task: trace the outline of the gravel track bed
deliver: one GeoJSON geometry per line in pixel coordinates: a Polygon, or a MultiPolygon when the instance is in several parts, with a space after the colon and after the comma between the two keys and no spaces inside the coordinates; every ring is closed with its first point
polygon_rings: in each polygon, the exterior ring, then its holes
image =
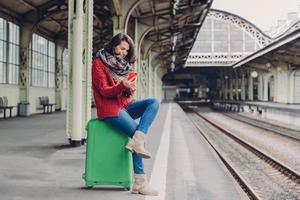
{"type": "Polygon", "coordinates": [[[189,113],[188,115],[195,123],[199,124],[202,129],[205,133],[207,137],[212,143],[226,158],[225,158],[243,177],[246,180],[262,199],[294,199],[292,200],[298,199],[300,200],[300,186],[291,181],[279,172],[266,163],[251,152],[246,149],[234,141],[219,130],[214,127],[206,122],[195,114],[189,113]]]}
{"type": "Polygon", "coordinates": [[[287,165],[295,171],[300,172],[300,143],[299,141],[276,134],[275,134],[270,131],[265,130],[233,119],[220,113],[213,112],[205,108],[200,108],[195,110],[201,112],[201,114],[219,125],[235,134],[237,136],[245,140],[250,144],[260,149],[261,151],[266,153],[275,158],[281,162],[287,165]]]}

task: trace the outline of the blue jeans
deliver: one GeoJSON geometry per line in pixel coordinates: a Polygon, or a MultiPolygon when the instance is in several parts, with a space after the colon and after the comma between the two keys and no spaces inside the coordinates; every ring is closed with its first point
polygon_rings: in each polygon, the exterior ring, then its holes
{"type": "MultiPolygon", "coordinates": [[[[157,114],[159,107],[159,102],[154,98],[147,98],[149,99],[137,100],[132,103],[128,105],[127,112],[125,109],[121,109],[118,117],[111,117],[103,119],[105,122],[119,130],[123,133],[132,138],[136,130],[138,130],[146,134],[147,134],[148,130],[157,114]],[[133,120],[141,118],[138,124],[133,120]]],[[[143,161],[141,157],[135,153],[132,154],[133,159],[134,173],[139,174],[144,174],[144,168],[143,161]]]]}

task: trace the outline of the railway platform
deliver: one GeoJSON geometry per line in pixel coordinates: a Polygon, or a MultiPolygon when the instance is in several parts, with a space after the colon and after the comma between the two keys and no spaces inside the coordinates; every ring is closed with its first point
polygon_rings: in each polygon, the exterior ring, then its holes
{"type": "MultiPolygon", "coordinates": [[[[91,200],[144,199],[185,200],[225,200],[248,199],[227,169],[213,150],[200,135],[195,127],[178,104],[169,102],[161,104],[158,116],[150,130],[147,142],[147,147],[154,157],[145,161],[145,170],[152,185],[160,191],[159,197],[148,197],[140,195],[135,195],[123,189],[114,187],[96,187],[92,189],[86,189],[84,182],[81,177],[84,170],[85,152],[85,146],[70,149],[65,134],[65,112],[58,112],[47,115],[36,115],[29,118],[16,118],[0,121],[0,157],[1,161],[0,170],[0,189],[1,199],[10,200],[34,200],[49,199],[66,200],[87,199],[91,200]]],[[[95,111],[93,111],[93,119],[95,116],[95,111]]]]}

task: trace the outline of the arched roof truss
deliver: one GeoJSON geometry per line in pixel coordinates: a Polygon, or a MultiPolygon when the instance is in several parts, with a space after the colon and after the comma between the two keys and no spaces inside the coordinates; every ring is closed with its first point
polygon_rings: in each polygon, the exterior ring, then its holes
{"type": "Polygon", "coordinates": [[[271,42],[271,38],[265,34],[253,24],[239,16],[220,10],[211,9],[208,14],[202,26],[192,50],[186,63],[186,66],[226,66],[230,66],[236,62],[265,46],[271,42]]]}
{"type": "MultiPolygon", "coordinates": [[[[133,23],[133,20],[138,19],[138,23],[149,28],[144,38],[153,43],[151,50],[156,52],[158,59],[162,61],[162,66],[170,67],[172,60],[172,54],[173,56],[175,66],[179,68],[183,66],[195,40],[201,25],[211,6],[211,0],[196,0],[198,1],[180,0],[175,11],[171,0],[163,0],[159,1],[155,0],[142,0],[137,3],[131,12],[130,19],[125,21],[133,23]]],[[[147,53],[142,49],[142,53],[147,53]]]]}

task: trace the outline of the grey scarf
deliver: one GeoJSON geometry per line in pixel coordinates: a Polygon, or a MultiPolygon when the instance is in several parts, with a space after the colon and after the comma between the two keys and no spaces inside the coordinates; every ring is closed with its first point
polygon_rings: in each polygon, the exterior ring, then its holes
{"type": "Polygon", "coordinates": [[[117,83],[125,78],[132,70],[129,64],[126,60],[121,58],[116,55],[113,55],[103,49],[100,49],[96,54],[96,58],[100,58],[105,65],[108,69],[112,77],[117,83]]]}

